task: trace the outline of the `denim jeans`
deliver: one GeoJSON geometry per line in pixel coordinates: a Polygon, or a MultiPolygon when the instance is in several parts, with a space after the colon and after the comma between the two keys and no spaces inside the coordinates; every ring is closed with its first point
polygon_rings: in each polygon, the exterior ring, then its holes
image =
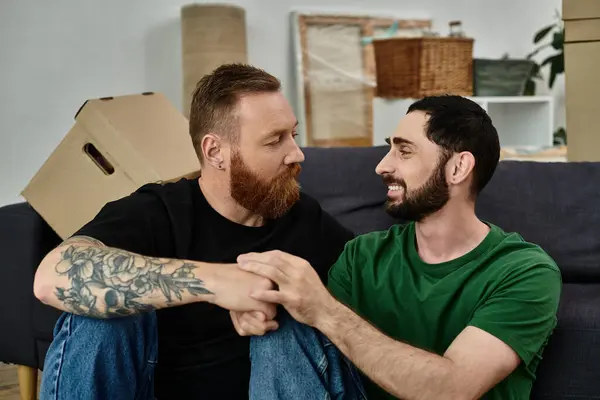
{"type": "Polygon", "coordinates": [[[64,313],[57,322],[54,331],[54,339],[46,355],[40,391],[40,400],[121,399],[150,400],[154,398],[154,373],[158,352],[158,343],[156,314],[152,312],[135,316],[110,319],[96,319],[64,313]]]}
{"type": "Polygon", "coordinates": [[[330,342],[328,338],[315,329],[297,322],[284,311],[279,314],[279,329],[262,336],[252,337],[250,347],[251,365],[250,400],[285,400],[289,399],[318,400],[332,399],[339,400],[367,400],[358,371],[350,361],[330,342]]]}
{"type": "MultiPolygon", "coordinates": [[[[109,399],[130,400],[154,400],[154,374],[158,352],[158,342],[156,314],[152,312],[136,316],[101,320],[64,313],[58,320],[54,330],[54,339],[47,353],[40,390],[40,400],[109,399]]],[[[249,390],[250,399],[264,400],[327,399],[366,400],[357,370],[326,337],[315,330],[294,320],[284,310],[279,317],[280,329],[263,336],[251,338],[250,344],[251,372],[249,390]]]]}

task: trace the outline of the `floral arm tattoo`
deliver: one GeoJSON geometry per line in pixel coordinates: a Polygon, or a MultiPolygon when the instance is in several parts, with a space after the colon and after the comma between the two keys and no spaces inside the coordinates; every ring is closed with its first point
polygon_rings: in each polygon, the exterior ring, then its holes
{"type": "Polygon", "coordinates": [[[65,249],[55,269],[58,274],[68,277],[69,287],[56,287],[55,296],[65,305],[66,309],[76,314],[100,318],[106,318],[130,315],[165,307],[182,301],[183,297],[188,294],[193,296],[213,294],[205,286],[203,281],[194,275],[195,264],[180,260],[148,257],[106,246],[97,240],[89,237],[78,236],[65,241],[62,245],[65,249]]]}

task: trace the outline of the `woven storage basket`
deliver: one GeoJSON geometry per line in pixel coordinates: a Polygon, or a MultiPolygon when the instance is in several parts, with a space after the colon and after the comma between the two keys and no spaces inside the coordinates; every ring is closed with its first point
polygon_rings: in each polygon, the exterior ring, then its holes
{"type": "Polygon", "coordinates": [[[377,81],[376,96],[388,98],[419,98],[430,95],[451,94],[466,96],[473,96],[473,39],[469,38],[445,37],[423,37],[421,38],[401,38],[379,39],[373,41],[377,81]]]}

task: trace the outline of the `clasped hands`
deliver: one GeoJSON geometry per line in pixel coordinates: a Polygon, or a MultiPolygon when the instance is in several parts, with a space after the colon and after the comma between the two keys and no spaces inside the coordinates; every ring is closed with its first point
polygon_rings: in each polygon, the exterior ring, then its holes
{"type": "Polygon", "coordinates": [[[240,269],[268,279],[272,284],[267,287],[253,289],[250,293],[250,297],[255,300],[266,304],[264,311],[230,311],[232,321],[237,332],[243,336],[262,335],[279,327],[275,319],[277,305],[282,305],[295,320],[308,325],[315,326],[326,304],[333,299],[323,284],[313,267],[304,259],[279,251],[270,251],[262,253],[250,253],[238,256],[237,261],[240,269]]]}

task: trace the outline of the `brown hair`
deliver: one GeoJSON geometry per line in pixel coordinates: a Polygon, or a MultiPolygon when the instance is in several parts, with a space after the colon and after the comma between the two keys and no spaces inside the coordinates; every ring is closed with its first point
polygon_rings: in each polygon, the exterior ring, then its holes
{"type": "Polygon", "coordinates": [[[191,104],[189,122],[189,130],[195,150],[201,162],[204,161],[201,146],[202,139],[208,132],[214,132],[234,140],[237,134],[236,117],[235,113],[238,100],[244,94],[267,92],[278,92],[282,86],[278,79],[261,69],[245,64],[234,63],[222,65],[209,74],[204,76],[198,83],[194,92],[191,104]]]}

